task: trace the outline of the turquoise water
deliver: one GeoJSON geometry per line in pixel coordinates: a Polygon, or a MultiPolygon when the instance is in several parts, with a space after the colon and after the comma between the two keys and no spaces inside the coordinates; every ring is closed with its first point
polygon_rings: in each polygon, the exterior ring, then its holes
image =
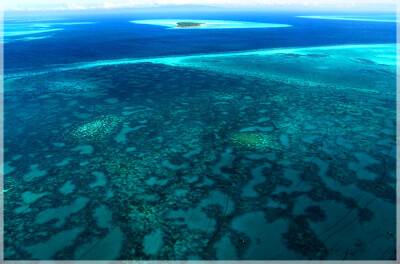
{"type": "MultiPolygon", "coordinates": [[[[63,28],[47,38],[5,42],[6,55],[22,53],[26,61],[16,55],[5,71],[5,258],[9,260],[320,260],[394,260],[396,255],[396,45],[388,38],[344,42],[349,33],[341,20],[334,22],[340,36],[325,45],[309,45],[307,39],[294,45],[269,47],[270,41],[261,42],[257,49],[245,35],[283,40],[288,37],[287,30],[292,30],[291,39],[304,33],[304,24],[317,21],[283,16],[253,23],[288,24],[292,27],[272,28],[221,28],[214,30],[168,30],[164,27],[131,23],[132,16],[115,24],[88,18],[48,25],[49,29],[63,28]],[[107,54],[65,45],[66,41],[94,47],[115,45],[107,54]],[[221,50],[220,45],[237,37],[241,41],[235,50],[221,50]],[[122,41],[115,41],[113,33],[126,38],[123,44],[131,54],[125,57],[118,48],[122,41]],[[25,48],[41,44],[42,55],[25,53],[25,48]],[[139,55],[148,44],[155,50],[148,56],[139,55]],[[64,47],[57,49],[60,58],[52,59],[53,46],[64,47]],[[218,48],[206,50],[212,37],[218,48]],[[170,49],[170,42],[187,44],[170,49]],[[131,48],[134,36],[140,50],[131,48]],[[203,42],[194,41],[200,34],[203,42]]],[[[31,34],[28,30],[39,30],[38,21],[32,21],[32,27],[19,26],[23,37],[45,37],[48,32],[31,34]]],[[[214,17],[208,20],[240,21],[238,16],[214,17]]],[[[377,23],[383,32],[391,32],[392,23],[377,23]]],[[[377,25],[355,20],[367,31],[377,25]]],[[[329,32],[330,24],[320,23],[321,31],[329,32]]]]}
{"type": "MultiPolygon", "coordinates": [[[[31,35],[34,35],[52,32],[56,31],[63,30],[65,26],[74,25],[79,25],[92,24],[92,22],[70,22],[68,23],[55,22],[51,23],[23,23],[7,24],[4,29],[3,35],[4,39],[4,42],[22,41],[26,41],[47,38],[53,35],[44,35],[37,37],[31,35]],[[15,37],[24,36],[28,35],[27,37],[17,38],[15,37]]],[[[34,20],[34,22],[39,22],[43,20],[38,21],[34,20]]]]}
{"type": "Polygon", "coordinates": [[[397,17],[394,15],[344,15],[340,16],[298,16],[302,18],[321,19],[344,20],[347,21],[354,21],[375,22],[390,22],[388,23],[398,22],[397,17]]]}

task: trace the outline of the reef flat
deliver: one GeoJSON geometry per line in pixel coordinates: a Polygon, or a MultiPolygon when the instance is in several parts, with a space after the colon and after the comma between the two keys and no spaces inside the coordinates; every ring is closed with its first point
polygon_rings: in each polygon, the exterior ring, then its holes
{"type": "Polygon", "coordinates": [[[9,78],[21,78],[25,76],[31,76],[60,71],[65,71],[77,69],[87,69],[95,67],[114,66],[127,64],[150,63],[193,68],[225,74],[234,74],[250,76],[283,82],[290,84],[298,83],[312,86],[327,85],[331,88],[340,89],[356,89],[360,92],[379,93],[393,93],[392,89],[387,90],[380,83],[391,83],[395,79],[396,49],[396,44],[371,44],[369,45],[346,45],[311,47],[268,49],[263,50],[191,55],[158,57],[152,58],[107,60],[66,65],[49,66],[48,70],[36,72],[20,72],[16,74],[10,72],[4,77],[9,78]],[[355,79],[353,74],[360,77],[355,79]]]}

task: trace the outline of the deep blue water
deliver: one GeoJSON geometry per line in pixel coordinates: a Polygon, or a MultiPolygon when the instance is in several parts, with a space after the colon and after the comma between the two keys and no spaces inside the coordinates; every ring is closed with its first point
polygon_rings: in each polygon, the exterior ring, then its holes
{"type": "MultiPolygon", "coordinates": [[[[137,57],[161,56],[177,54],[208,53],[257,49],[283,47],[317,46],[326,45],[378,43],[395,43],[395,23],[385,23],[331,20],[321,20],[297,18],[301,13],[240,13],[236,12],[220,13],[154,13],[139,14],[87,15],[73,16],[60,22],[98,22],[95,24],[83,25],[68,25],[63,30],[54,32],[54,37],[39,40],[15,42],[5,45],[5,69],[32,67],[38,67],[49,64],[58,64],[105,59],[113,59],[137,57]],[[288,24],[293,26],[288,28],[236,29],[196,31],[190,30],[181,31],[169,30],[161,27],[127,23],[133,19],[180,18],[233,20],[288,24]]],[[[34,36],[48,35],[45,33],[34,36]]]]}

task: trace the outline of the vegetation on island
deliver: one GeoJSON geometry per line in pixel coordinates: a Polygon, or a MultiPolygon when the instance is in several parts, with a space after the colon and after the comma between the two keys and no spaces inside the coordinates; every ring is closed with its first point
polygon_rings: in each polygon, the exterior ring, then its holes
{"type": "Polygon", "coordinates": [[[177,22],[177,27],[199,27],[205,23],[191,22],[177,22]]]}

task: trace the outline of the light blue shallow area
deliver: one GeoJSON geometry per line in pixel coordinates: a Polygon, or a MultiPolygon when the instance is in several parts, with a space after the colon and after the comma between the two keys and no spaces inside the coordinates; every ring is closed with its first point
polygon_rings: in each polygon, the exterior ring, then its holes
{"type": "Polygon", "coordinates": [[[363,16],[297,16],[300,18],[319,19],[338,20],[357,21],[363,21],[368,22],[366,21],[375,22],[394,22],[394,23],[398,22],[398,21],[394,15],[371,16],[365,16],[367,15],[363,16]]]}
{"type": "Polygon", "coordinates": [[[64,26],[77,25],[93,24],[95,22],[66,22],[64,23],[23,23],[7,24],[9,23],[4,24],[4,30],[3,34],[5,43],[17,41],[23,41],[39,39],[50,37],[51,35],[37,37],[15,38],[14,37],[30,35],[37,34],[46,33],[50,32],[63,30],[64,26]]]}
{"type": "Polygon", "coordinates": [[[3,42],[6,43],[7,43],[19,41],[26,41],[37,40],[49,38],[53,36],[53,34],[48,34],[50,35],[37,36],[27,37],[17,38],[10,40],[10,39],[3,42]]]}
{"type": "Polygon", "coordinates": [[[68,18],[59,18],[53,17],[55,18],[31,18],[27,19],[21,18],[16,19],[14,18],[4,19],[4,21],[8,21],[21,22],[33,22],[50,21],[55,21],[64,20],[68,18]]]}
{"type": "Polygon", "coordinates": [[[131,23],[153,25],[166,27],[169,29],[226,29],[249,28],[268,28],[285,27],[289,27],[292,25],[282,24],[264,23],[252,22],[240,21],[218,20],[213,20],[179,19],[157,19],[153,20],[136,20],[130,21],[131,23]],[[177,22],[184,22],[205,23],[199,27],[191,27],[177,28],[177,22]]]}
{"type": "Polygon", "coordinates": [[[36,34],[50,32],[54,31],[61,30],[60,28],[53,28],[28,25],[21,25],[17,24],[19,25],[14,25],[6,26],[4,32],[4,36],[5,38],[10,37],[36,34]]]}
{"type": "MultiPolygon", "coordinates": [[[[221,71],[223,67],[221,68],[216,61],[204,61],[204,59],[208,59],[237,58],[241,57],[245,58],[249,56],[264,58],[268,56],[283,54],[294,54],[302,56],[309,54],[325,54],[342,62],[350,59],[363,58],[377,64],[383,64],[389,66],[396,66],[396,44],[366,44],[362,45],[340,45],[309,47],[300,47],[256,50],[207,54],[198,54],[178,56],[155,57],[147,58],[132,58],[109,60],[102,60],[89,62],[75,63],[63,65],[58,65],[54,68],[43,70],[36,72],[28,71],[30,72],[10,73],[4,76],[7,78],[15,78],[45,74],[51,72],[63,71],[117,65],[143,63],[158,63],[173,66],[198,67],[202,68],[207,64],[208,69],[212,68],[221,71]]],[[[229,70],[239,70],[240,66],[229,65],[229,70]]],[[[269,75],[266,71],[264,75],[269,75]]]]}

